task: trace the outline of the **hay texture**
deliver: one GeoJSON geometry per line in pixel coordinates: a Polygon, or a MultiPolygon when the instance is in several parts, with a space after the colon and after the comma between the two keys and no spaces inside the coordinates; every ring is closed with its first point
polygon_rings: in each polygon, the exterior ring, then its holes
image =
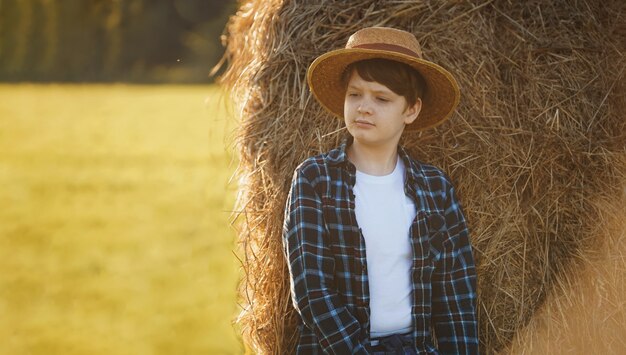
{"type": "MultiPolygon", "coordinates": [[[[626,307],[624,306],[626,294],[626,232],[626,209],[616,210],[613,201],[594,201],[598,207],[607,209],[602,213],[603,233],[609,232],[604,239],[605,245],[599,252],[588,255],[576,266],[576,272],[569,273],[551,290],[543,306],[533,317],[528,325],[515,335],[512,345],[506,352],[513,355],[537,354],[626,354],[626,307]]],[[[626,207],[626,193],[621,198],[621,205],[626,207]]]]}
{"type": "Polygon", "coordinates": [[[449,121],[433,130],[405,135],[402,141],[417,159],[437,165],[449,174],[456,186],[469,223],[477,263],[481,349],[485,354],[506,350],[517,332],[525,327],[553,290],[566,289],[567,276],[608,245],[603,241],[609,230],[603,223],[605,212],[622,208],[625,176],[624,86],[625,12],[621,1],[331,1],[270,1],[252,0],[243,2],[239,11],[230,21],[226,35],[228,68],[220,81],[230,89],[241,119],[236,140],[240,155],[240,193],[237,210],[244,276],[241,283],[242,312],[238,322],[247,344],[259,353],[276,354],[289,353],[296,339],[286,264],[282,253],[281,230],[285,201],[294,167],[307,157],[335,147],[346,133],[341,122],[323,111],[307,90],[305,71],[315,57],[331,49],[343,47],[350,34],[366,26],[392,26],[413,32],[420,41],[426,58],[450,70],[459,82],[462,96],[459,108],[449,121]]]}

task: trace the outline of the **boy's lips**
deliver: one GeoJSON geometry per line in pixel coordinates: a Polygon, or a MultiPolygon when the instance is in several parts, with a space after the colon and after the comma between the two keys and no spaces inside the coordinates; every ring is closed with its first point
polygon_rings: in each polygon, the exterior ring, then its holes
{"type": "Polygon", "coordinates": [[[356,123],[354,124],[358,124],[374,126],[374,124],[368,121],[364,120],[357,119],[353,121],[356,123]]]}

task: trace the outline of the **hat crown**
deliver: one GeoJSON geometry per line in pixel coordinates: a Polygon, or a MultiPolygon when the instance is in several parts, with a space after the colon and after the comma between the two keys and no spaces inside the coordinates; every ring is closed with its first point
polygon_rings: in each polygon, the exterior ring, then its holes
{"type": "Polygon", "coordinates": [[[406,54],[412,55],[422,59],[422,53],[421,48],[417,39],[412,33],[394,28],[382,27],[369,27],[360,30],[351,35],[345,47],[347,49],[358,48],[382,49],[396,51],[406,54]]]}

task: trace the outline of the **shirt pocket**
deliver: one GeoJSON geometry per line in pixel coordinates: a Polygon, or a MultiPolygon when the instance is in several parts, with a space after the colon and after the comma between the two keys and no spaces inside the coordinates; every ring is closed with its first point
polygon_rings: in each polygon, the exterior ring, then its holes
{"type": "Polygon", "coordinates": [[[430,213],[426,219],[427,223],[429,246],[429,252],[432,263],[439,259],[444,250],[444,244],[448,237],[448,232],[445,220],[445,216],[440,213],[430,213]]]}
{"type": "Polygon", "coordinates": [[[324,197],[322,199],[323,218],[325,226],[330,235],[330,240],[332,243],[345,242],[343,239],[348,232],[353,231],[355,228],[353,221],[353,217],[354,203],[349,200],[324,197]]]}

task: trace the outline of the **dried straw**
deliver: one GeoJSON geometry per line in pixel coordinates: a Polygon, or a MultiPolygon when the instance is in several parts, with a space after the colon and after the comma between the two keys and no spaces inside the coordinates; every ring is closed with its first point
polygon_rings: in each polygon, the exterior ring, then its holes
{"type": "MultiPolygon", "coordinates": [[[[586,254],[574,267],[550,292],[545,303],[525,328],[516,334],[511,347],[505,351],[510,354],[622,354],[626,353],[626,269],[626,209],[615,209],[616,201],[607,201],[601,198],[593,202],[602,212],[600,223],[596,224],[602,240],[597,241],[605,244],[596,252],[586,254]]],[[[617,199],[622,206],[626,206],[626,185],[623,196],[613,196],[612,200],[617,199]]]]}
{"type": "Polygon", "coordinates": [[[603,224],[607,211],[623,208],[614,197],[622,193],[626,174],[624,100],[625,9],[622,1],[495,1],[311,1],[251,0],[243,2],[238,13],[230,20],[226,35],[228,69],[220,81],[230,89],[241,119],[237,140],[241,161],[239,172],[241,183],[237,211],[244,277],[241,283],[243,310],[238,322],[247,344],[259,353],[283,354],[293,348],[296,337],[280,234],[284,204],[293,170],[303,159],[336,146],[344,134],[343,123],[324,112],[312,98],[305,83],[306,68],[318,54],[343,46],[349,35],[364,26],[393,26],[411,31],[420,39],[426,58],[435,61],[456,75],[463,95],[457,112],[448,122],[434,130],[404,136],[403,142],[417,158],[434,164],[448,172],[457,187],[469,221],[478,268],[481,347],[486,354],[505,349],[554,290],[565,290],[568,276],[604,245],[602,240],[610,231],[603,224]],[[606,201],[602,209],[591,201],[606,201]]]}

